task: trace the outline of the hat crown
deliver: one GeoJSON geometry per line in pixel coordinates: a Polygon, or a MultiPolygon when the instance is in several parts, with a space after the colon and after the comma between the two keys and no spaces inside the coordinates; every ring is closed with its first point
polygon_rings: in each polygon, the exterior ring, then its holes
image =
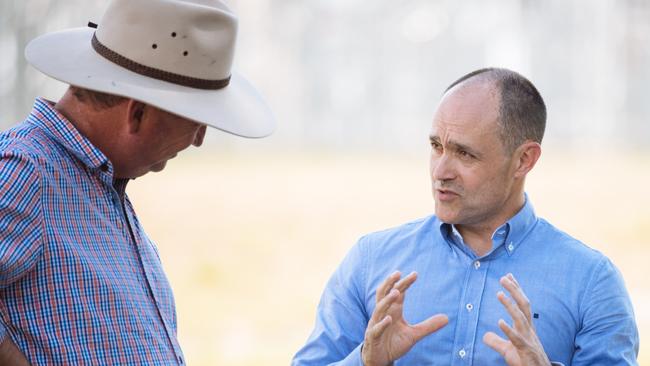
{"type": "Polygon", "coordinates": [[[95,35],[100,43],[112,51],[134,62],[152,68],[175,74],[199,79],[216,80],[226,79],[230,76],[234,55],[237,27],[237,18],[224,3],[218,0],[194,0],[188,1],[166,0],[113,0],[104,14],[95,35]]]}

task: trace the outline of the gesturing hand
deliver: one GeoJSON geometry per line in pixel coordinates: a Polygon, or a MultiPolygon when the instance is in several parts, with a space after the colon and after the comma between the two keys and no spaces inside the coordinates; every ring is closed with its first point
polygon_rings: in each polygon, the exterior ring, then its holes
{"type": "Polygon", "coordinates": [[[411,349],[414,344],[427,335],[432,333],[445,326],[448,321],[447,316],[442,314],[435,315],[415,325],[410,325],[403,319],[403,308],[405,292],[416,280],[417,274],[413,272],[400,280],[401,275],[398,271],[388,277],[378,288],[376,294],[376,307],[371,317],[366,330],[364,344],[362,350],[362,360],[365,366],[385,366],[403,355],[411,349]]]}
{"type": "Polygon", "coordinates": [[[509,293],[514,300],[514,304],[501,290],[497,295],[498,299],[504,306],[512,318],[515,326],[511,327],[501,318],[498,323],[499,327],[510,340],[506,340],[492,332],[488,332],[484,335],[483,340],[487,345],[499,353],[505,360],[509,366],[550,366],[551,364],[543,349],[541,342],[537,336],[533,325],[529,301],[516,280],[512,274],[508,274],[500,279],[500,283],[509,293]]]}

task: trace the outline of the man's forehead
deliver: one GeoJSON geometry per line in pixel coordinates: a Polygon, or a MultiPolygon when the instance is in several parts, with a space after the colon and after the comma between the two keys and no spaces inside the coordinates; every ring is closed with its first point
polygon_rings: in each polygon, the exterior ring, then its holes
{"type": "Polygon", "coordinates": [[[458,108],[467,109],[473,106],[479,105],[484,109],[492,109],[497,110],[500,103],[500,94],[497,86],[492,81],[484,80],[470,80],[456,86],[445,93],[442,98],[437,109],[449,109],[458,108]]]}
{"type": "Polygon", "coordinates": [[[493,131],[496,127],[499,111],[500,98],[497,90],[491,83],[485,82],[472,82],[466,84],[464,83],[453,88],[444,95],[435,113],[433,123],[433,128],[458,129],[481,129],[486,128],[493,131]]]}
{"type": "Polygon", "coordinates": [[[498,133],[496,129],[478,125],[476,126],[468,126],[464,124],[449,122],[442,120],[434,120],[430,133],[430,139],[442,142],[443,143],[466,144],[470,144],[479,139],[484,140],[487,138],[496,137],[498,133]]]}

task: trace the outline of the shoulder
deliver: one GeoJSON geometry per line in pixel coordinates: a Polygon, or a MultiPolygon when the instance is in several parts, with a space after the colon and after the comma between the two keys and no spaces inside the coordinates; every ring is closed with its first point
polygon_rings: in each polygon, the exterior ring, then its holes
{"type": "Polygon", "coordinates": [[[531,258],[535,258],[535,272],[550,283],[563,283],[565,288],[571,288],[573,293],[577,296],[576,300],[581,299],[593,295],[593,286],[599,286],[610,289],[618,287],[624,291],[623,279],[620,273],[612,261],[604,254],[554,226],[545,220],[540,219],[526,240],[526,249],[520,253],[531,258]],[[572,279],[568,283],[567,279],[572,279]]]}
{"type": "Polygon", "coordinates": [[[366,254],[372,256],[392,255],[398,252],[412,252],[418,248],[429,243],[433,240],[434,235],[439,228],[440,223],[438,219],[432,215],[405,223],[398,226],[367,234],[361,238],[359,245],[366,254]]]}
{"type": "Polygon", "coordinates": [[[38,128],[27,123],[23,123],[0,134],[0,182],[0,200],[3,208],[12,207],[19,201],[24,202],[33,201],[39,197],[42,178],[42,167],[46,149],[42,142],[43,141],[38,128]]]}
{"type": "Polygon", "coordinates": [[[606,256],[598,250],[592,248],[580,240],[553,225],[545,219],[539,218],[536,226],[531,234],[532,241],[538,242],[536,246],[545,248],[544,252],[559,259],[564,258],[569,261],[577,261],[594,266],[600,265],[607,260],[606,256]]]}
{"type": "Polygon", "coordinates": [[[49,139],[45,133],[38,127],[26,121],[0,133],[0,157],[21,156],[34,162],[48,150],[49,139]]]}
{"type": "Polygon", "coordinates": [[[439,222],[435,216],[428,216],[407,222],[400,225],[366,234],[363,238],[369,242],[377,243],[388,242],[401,239],[419,235],[423,231],[427,231],[431,229],[432,224],[439,222]]]}

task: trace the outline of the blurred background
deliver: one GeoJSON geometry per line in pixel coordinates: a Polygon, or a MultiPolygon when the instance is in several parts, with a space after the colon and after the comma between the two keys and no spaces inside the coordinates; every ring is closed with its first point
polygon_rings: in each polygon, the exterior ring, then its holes
{"type": "MultiPolygon", "coordinates": [[[[341,259],[361,235],[433,213],[428,174],[428,133],[433,112],[445,87],[465,73],[486,66],[504,66],[520,72],[534,82],[545,99],[549,113],[542,159],[528,179],[528,192],[539,215],[612,258],[622,272],[633,301],[642,339],[639,363],[650,366],[650,346],[642,342],[650,331],[650,193],[650,0],[549,0],[543,1],[520,0],[232,0],[228,2],[241,18],[235,66],[258,86],[272,106],[279,123],[275,135],[263,140],[239,139],[211,129],[203,147],[182,154],[162,173],[148,175],[131,183],[128,191],[145,228],[157,243],[176,296],[179,320],[179,337],[190,365],[286,365],[309,335],[321,290],[341,259]]],[[[29,40],[43,33],[100,22],[107,0],[1,0],[0,5],[0,128],[5,129],[24,119],[37,95],[57,101],[67,86],[39,74],[24,62],[23,49],[29,40]]]]}

